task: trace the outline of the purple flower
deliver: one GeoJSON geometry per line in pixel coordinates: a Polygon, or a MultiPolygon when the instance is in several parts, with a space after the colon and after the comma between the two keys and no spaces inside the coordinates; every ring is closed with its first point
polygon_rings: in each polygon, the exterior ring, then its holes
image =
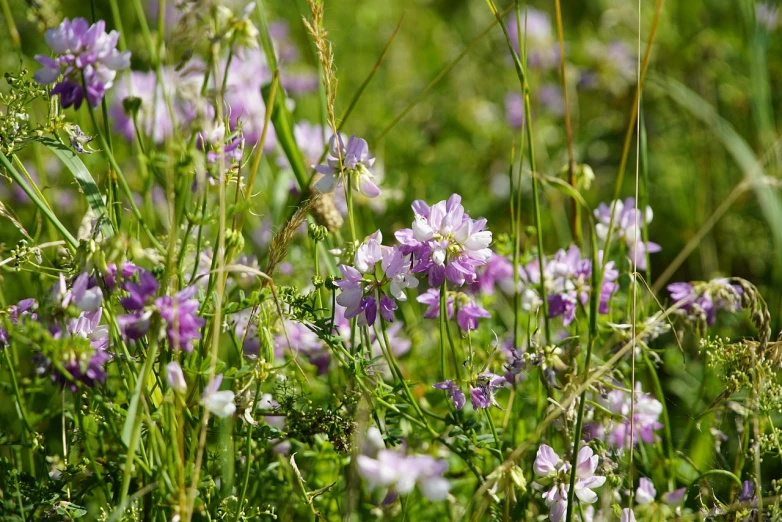
{"type": "Polygon", "coordinates": [[[467,401],[464,392],[451,380],[446,380],[433,385],[434,388],[441,390],[446,391],[448,398],[452,401],[456,411],[461,411],[467,401]]]}
{"type": "Polygon", "coordinates": [[[120,299],[120,302],[127,311],[139,311],[149,304],[156,293],[158,289],[158,282],[153,274],[146,270],[136,267],[137,279],[136,283],[128,277],[123,281],[121,286],[128,294],[128,296],[120,299]]]}
{"type": "MultiPolygon", "coordinates": [[[[313,165],[319,161],[326,147],[324,129],[323,125],[313,124],[307,121],[302,121],[295,124],[293,128],[293,133],[296,144],[301,152],[306,165],[313,165]]],[[[290,168],[289,160],[284,154],[280,154],[277,160],[277,164],[282,168],[290,168]]]]}
{"type": "MultiPolygon", "coordinates": [[[[551,447],[544,444],[539,447],[533,467],[534,472],[546,483],[553,482],[552,487],[542,495],[546,504],[550,509],[550,521],[555,522],[562,521],[567,510],[567,500],[570,483],[570,476],[571,464],[562,460],[551,447]]],[[[584,446],[578,452],[576,466],[575,496],[582,502],[592,504],[597,501],[597,495],[593,490],[603,485],[607,479],[603,476],[595,475],[599,459],[590,447],[584,446]]]]}
{"type": "Polygon", "coordinates": [[[752,500],[754,496],[754,492],[755,488],[754,486],[754,482],[747,480],[742,483],[741,490],[738,497],[738,502],[748,502],[752,500]]]}
{"type": "Polygon", "coordinates": [[[382,245],[382,234],[377,231],[371,235],[357,248],[354,258],[354,267],[343,265],[338,266],[344,278],[335,283],[341,290],[336,302],[346,308],[346,319],[357,317],[359,326],[372,325],[376,319],[379,298],[382,317],[388,321],[393,321],[393,312],[398,306],[382,289],[387,283],[392,297],[402,301],[407,299],[404,289],[418,286],[418,281],[410,272],[410,257],[404,254],[397,248],[386,247],[382,245]],[[379,262],[384,275],[379,281],[375,271],[379,262]]]}
{"type": "MultiPolygon", "coordinates": [[[[316,367],[318,375],[323,375],[327,373],[330,359],[329,354],[323,343],[318,337],[316,333],[311,330],[303,323],[298,321],[286,320],[283,325],[285,331],[277,334],[274,339],[275,349],[275,355],[280,358],[289,350],[289,346],[295,352],[304,355],[312,365],[316,367]]],[[[255,336],[249,338],[254,339],[257,353],[258,338],[256,332],[255,336]]],[[[237,334],[239,334],[238,326],[237,328],[237,334]]]]}
{"type": "Polygon", "coordinates": [[[676,490],[669,492],[665,493],[662,497],[663,502],[673,507],[678,506],[684,501],[684,497],[688,488],[683,487],[676,490]]]}
{"type": "Polygon", "coordinates": [[[641,477],[639,481],[639,485],[636,491],[635,499],[637,504],[644,505],[654,502],[657,493],[652,481],[645,477],[641,477]]]}
{"type": "Polygon", "coordinates": [[[475,282],[477,278],[476,267],[485,265],[492,254],[489,246],[492,240],[492,233],[486,229],[486,219],[473,220],[465,211],[459,195],[454,194],[446,201],[441,201],[431,207],[421,200],[415,201],[412,206],[416,216],[411,229],[398,230],[394,235],[402,245],[401,249],[404,254],[411,253],[415,262],[413,273],[427,273],[430,287],[438,287],[447,279],[457,286],[475,282]]]}
{"type": "MultiPolygon", "coordinates": [[[[544,266],[544,284],[546,288],[549,308],[548,313],[549,317],[563,317],[563,325],[568,326],[575,318],[578,304],[586,305],[589,299],[592,268],[591,260],[581,258],[579,247],[571,246],[567,251],[560,249],[544,266]]],[[[540,299],[537,293],[541,275],[537,260],[533,260],[525,267],[522,277],[525,288],[522,298],[523,306],[527,309],[533,309],[540,305],[540,299]]],[[[600,294],[599,313],[608,313],[608,305],[610,298],[619,286],[615,282],[619,275],[612,260],[606,264],[600,294]]],[[[598,255],[598,260],[602,259],[602,250],[598,255]]]]}
{"type": "Polygon", "coordinates": [[[223,374],[218,374],[206,387],[201,399],[201,404],[210,412],[214,415],[221,418],[232,416],[236,409],[234,392],[229,390],[223,391],[218,391],[222,382],[223,374]]]}
{"type": "Polygon", "coordinates": [[[460,307],[457,312],[457,322],[460,328],[464,331],[474,330],[478,328],[478,318],[490,318],[491,316],[489,312],[475,303],[474,301],[469,301],[469,302],[460,307]]]}
{"type": "Polygon", "coordinates": [[[175,361],[171,361],[166,367],[166,377],[168,386],[176,392],[179,393],[184,393],[187,389],[187,383],[186,381],[180,365],[175,361]]]}
{"type": "Polygon", "coordinates": [[[200,328],[205,324],[206,320],[196,315],[200,303],[193,297],[198,289],[194,285],[182,290],[173,296],[163,296],[156,299],[155,304],[162,319],[167,323],[167,333],[169,344],[172,349],[181,349],[188,352],[193,350],[192,342],[201,338],[200,328]]]}
{"type": "Polygon", "coordinates": [[[322,193],[333,192],[341,179],[341,175],[349,176],[354,189],[360,192],[367,197],[374,198],[380,195],[381,191],[373,181],[375,177],[369,169],[374,165],[375,159],[369,152],[368,145],[364,139],[351,135],[346,146],[340,132],[329,139],[329,151],[326,165],[313,165],[316,171],[324,176],[316,182],[315,188],[322,193]]]}
{"type": "MultiPolygon", "coordinates": [[[[14,326],[18,325],[19,321],[27,316],[33,320],[37,320],[37,315],[34,310],[37,306],[37,301],[31,297],[20,301],[15,305],[11,305],[7,310],[9,321],[14,326]]],[[[8,345],[9,341],[9,333],[4,328],[0,327],[0,348],[8,345]]]]}
{"type": "Polygon", "coordinates": [[[738,311],[741,307],[741,296],[743,292],[740,286],[732,284],[726,278],[717,278],[708,282],[678,283],[673,283],[667,286],[675,305],[679,307],[678,313],[696,321],[703,321],[710,327],[716,322],[717,312],[721,310],[729,312],[738,311]]]}
{"type": "MultiPolygon", "coordinates": [[[[420,303],[427,305],[427,307],[424,313],[424,318],[436,318],[440,316],[440,290],[436,288],[431,288],[417,297],[416,300],[420,303]]],[[[453,317],[454,303],[454,296],[447,294],[446,301],[446,308],[448,320],[453,317]]]]}
{"type": "Polygon", "coordinates": [[[42,372],[51,371],[52,381],[67,386],[74,391],[78,390],[77,383],[81,383],[91,388],[98,382],[105,382],[107,375],[105,365],[111,358],[111,354],[107,352],[108,342],[108,326],[98,326],[103,312],[99,309],[92,312],[83,312],[76,318],[71,319],[64,330],[57,326],[52,327],[53,338],[62,339],[68,337],[84,339],[87,341],[75,341],[61,346],[68,348],[60,354],[63,372],[48,359],[43,358],[43,366],[38,370],[42,372]]]}
{"type": "Polygon", "coordinates": [[[387,449],[380,449],[375,458],[367,455],[360,455],[356,458],[359,473],[371,489],[380,488],[389,488],[401,495],[405,495],[411,492],[417,483],[423,495],[431,501],[440,501],[446,498],[451,485],[442,476],[448,467],[446,462],[427,455],[412,455],[408,456],[403,453],[387,449]]]}
{"type": "MultiPolygon", "coordinates": [[[[642,233],[644,226],[649,224],[653,218],[653,210],[647,205],[645,212],[635,209],[635,198],[627,198],[624,202],[617,200],[613,202],[612,207],[615,207],[611,234],[613,238],[625,242],[631,262],[635,262],[638,270],[647,270],[647,254],[659,252],[661,248],[658,244],[651,242],[644,242],[642,233]]],[[[612,208],[602,202],[594,212],[597,221],[596,230],[599,240],[606,241],[611,221],[612,208]]]]}
{"type": "Polygon", "coordinates": [[[514,276],[513,263],[507,257],[492,253],[486,264],[477,270],[477,279],[471,286],[471,290],[476,293],[482,293],[488,295],[494,295],[496,285],[506,294],[514,294],[514,276]]]}
{"type": "Polygon", "coordinates": [[[624,508],[621,513],[620,520],[620,522],[636,522],[636,520],[635,515],[633,510],[629,508],[624,508]]]}
{"type": "MultiPolygon", "coordinates": [[[[632,444],[636,445],[640,441],[649,444],[654,442],[655,438],[654,432],[663,426],[658,420],[662,412],[662,404],[650,395],[641,391],[640,383],[636,384],[634,413],[632,421],[628,419],[621,421],[612,421],[606,441],[617,447],[629,448],[632,439],[632,444]]],[[[613,390],[607,395],[606,399],[602,401],[604,406],[613,413],[626,417],[630,416],[632,403],[630,394],[621,390],[613,390]]]]}
{"type": "Polygon", "coordinates": [[[97,107],[113,83],[117,71],[128,68],[130,63],[130,51],[120,52],[116,49],[119,33],[115,31],[106,33],[103,19],[90,26],[84,18],[76,18],[72,22],[66,18],[57,28],[47,29],[45,39],[55,56],[36,55],[36,59],[43,67],[34,74],[37,82],[47,85],[55,82],[59,76],[63,74],[63,78],[51,91],[52,95],[60,95],[62,106],[66,108],[72,105],[78,110],[85,96],[92,107],[97,107]]]}
{"type": "Polygon", "coordinates": [[[482,373],[476,379],[475,386],[470,388],[470,397],[473,408],[477,410],[489,408],[491,406],[500,407],[495,398],[496,390],[502,388],[506,382],[505,378],[492,373],[482,373]]]}

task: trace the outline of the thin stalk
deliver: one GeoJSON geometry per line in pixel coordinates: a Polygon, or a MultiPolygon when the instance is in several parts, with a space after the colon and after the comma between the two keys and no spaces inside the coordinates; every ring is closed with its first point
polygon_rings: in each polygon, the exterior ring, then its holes
{"type": "Polygon", "coordinates": [[[147,225],[133,198],[133,194],[113,154],[103,131],[98,124],[95,112],[91,104],[87,103],[88,111],[94,127],[99,138],[102,147],[111,167],[116,174],[121,187],[127,198],[132,211],[142,229],[145,233],[155,248],[161,252],[166,251],[161,243],[156,239],[147,225]]]}
{"type": "Polygon", "coordinates": [[[49,208],[47,204],[38,198],[37,194],[32,190],[24,180],[22,176],[18,173],[9,160],[1,151],[0,154],[0,162],[5,168],[11,177],[22,189],[36,206],[54,226],[71,247],[75,249],[78,245],[78,241],[74,237],[59,220],[49,208]]]}

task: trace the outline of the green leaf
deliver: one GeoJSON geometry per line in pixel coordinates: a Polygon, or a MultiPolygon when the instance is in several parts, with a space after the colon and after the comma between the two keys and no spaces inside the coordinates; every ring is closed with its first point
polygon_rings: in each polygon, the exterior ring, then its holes
{"type": "Polygon", "coordinates": [[[114,235],[114,230],[108,218],[107,210],[101,193],[94,179],[84,164],[74,151],[54,139],[43,137],[35,139],[44,145],[52,151],[62,162],[74,176],[86,198],[89,205],[96,217],[101,223],[101,231],[106,239],[114,235]]]}

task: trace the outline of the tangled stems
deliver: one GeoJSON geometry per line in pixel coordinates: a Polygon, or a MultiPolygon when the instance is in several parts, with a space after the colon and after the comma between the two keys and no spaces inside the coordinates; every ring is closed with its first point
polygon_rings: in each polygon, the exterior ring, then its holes
{"type": "Polygon", "coordinates": [[[157,250],[164,252],[165,250],[161,243],[155,238],[145,221],[134,200],[132,192],[111,150],[106,137],[98,124],[94,109],[91,104],[87,103],[88,110],[92,122],[100,141],[103,150],[113,171],[116,175],[122,189],[128,199],[132,211],[146,235],[157,250]]]}

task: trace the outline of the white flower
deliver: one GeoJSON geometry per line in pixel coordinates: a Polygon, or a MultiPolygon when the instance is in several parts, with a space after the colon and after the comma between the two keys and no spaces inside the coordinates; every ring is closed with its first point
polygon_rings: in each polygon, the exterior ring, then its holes
{"type": "Polygon", "coordinates": [[[231,416],[236,410],[236,406],[234,402],[235,396],[234,392],[229,390],[225,391],[218,391],[222,380],[222,373],[215,377],[213,381],[208,384],[202,396],[201,403],[205,408],[217,417],[224,418],[231,416]]]}

